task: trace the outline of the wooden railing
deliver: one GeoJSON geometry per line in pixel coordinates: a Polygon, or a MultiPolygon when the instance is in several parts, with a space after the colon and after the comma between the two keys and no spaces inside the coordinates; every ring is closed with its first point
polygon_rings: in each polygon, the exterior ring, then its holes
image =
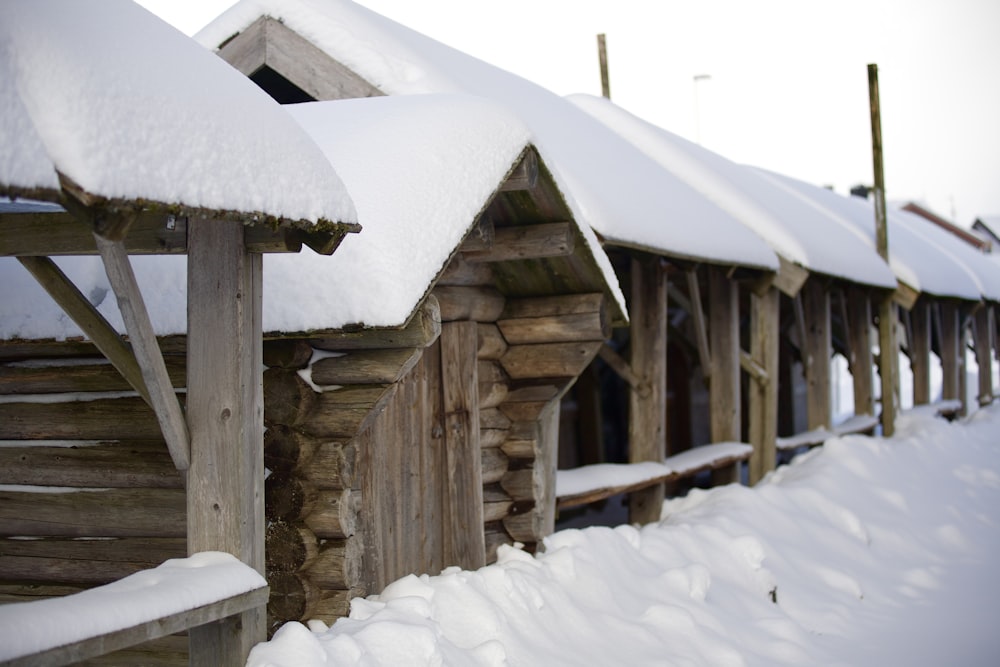
{"type": "Polygon", "coordinates": [[[746,443],[724,442],[696,447],[665,459],[662,463],[648,462],[625,464],[596,464],[557,472],[557,509],[561,510],[584,505],[602,500],[618,494],[634,492],[666,482],[672,482],[692,477],[702,472],[723,469],[748,460],[752,452],[752,447],[746,443]]]}
{"type": "Polygon", "coordinates": [[[221,620],[257,608],[264,609],[270,591],[258,573],[229,555],[216,553],[169,561],[160,567],[141,571],[118,581],[68,596],[0,606],[0,623],[5,639],[0,645],[0,667],[59,666],[99,657],[124,648],[221,620]],[[199,557],[212,559],[210,568],[187,565],[199,557]],[[182,567],[164,567],[173,564],[182,567]]]}

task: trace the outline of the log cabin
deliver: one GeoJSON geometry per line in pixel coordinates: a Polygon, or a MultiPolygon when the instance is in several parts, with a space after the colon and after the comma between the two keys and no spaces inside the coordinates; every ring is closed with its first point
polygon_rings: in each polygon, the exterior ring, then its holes
{"type": "MultiPolygon", "coordinates": [[[[629,312],[649,311],[632,321],[625,358],[615,346],[601,346],[601,355],[626,381],[633,419],[628,420],[630,462],[662,461],[666,454],[667,273],[697,277],[696,288],[708,295],[713,284],[712,311],[706,318],[700,306],[688,318],[676,304],[673,311],[692,322],[720,321],[715,328],[718,370],[711,403],[712,441],[740,440],[738,284],[764,279],[779,268],[775,255],[758,236],[571,103],[527,81],[468,56],[350,2],[240,3],[234,6],[195,36],[281,101],[460,91],[487,98],[514,113],[530,127],[538,150],[576,219],[591,226],[607,248],[617,249],[613,261],[630,299],[629,312]]],[[[633,520],[649,521],[658,518],[663,485],[658,491],[634,495],[633,520]]],[[[576,428],[581,434],[600,430],[593,423],[576,428]]]]}
{"type": "MultiPolygon", "coordinates": [[[[266,257],[263,270],[263,377],[265,564],[269,587],[268,628],[293,620],[333,620],[346,614],[351,598],[374,593],[408,573],[436,573],[449,566],[478,567],[493,559],[500,544],[520,543],[530,550],[553,529],[555,427],[560,399],[609,334],[612,323],[628,321],[618,284],[593,232],[577,224],[519,120],[484,100],[458,94],[303,104],[291,109],[294,118],[325,153],[347,187],[366,229],[331,258],[323,256],[266,257]]],[[[53,585],[86,585],[135,567],[131,559],[167,558],[184,548],[183,481],[157,452],[157,426],[136,399],[113,397],[122,384],[87,361],[86,343],[56,343],[39,322],[46,314],[36,310],[34,340],[0,344],[11,361],[9,392],[26,391],[23,366],[37,366],[33,392],[62,395],[67,402],[59,434],[27,425],[2,437],[36,441],[9,450],[23,484],[48,485],[41,471],[72,467],[79,488],[120,487],[108,493],[128,500],[128,519],[107,503],[52,509],[75,535],[124,539],[138,548],[129,557],[94,551],[90,568],[63,569],[45,579],[53,585]],[[124,447],[142,454],[142,466],[112,456],[124,447]],[[48,349],[71,358],[55,363],[39,361],[48,349]],[[89,397],[115,401],[98,413],[89,397]],[[82,397],[65,395],[75,387],[89,390],[82,397]],[[73,442],[88,446],[54,449],[73,442]]],[[[177,323],[177,295],[165,289],[156,304],[161,346],[181,356],[186,346],[183,318],[177,323]]],[[[136,272],[160,283],[170,283],[176,267],[155,258],[139,258],[136,272]]],[[[184,365],[167,359],[176,390],[186,386],[184,365]]],[[[32,422],[30,415],[8,414],[12,422],[32,422]]]]}
{"type": "Polygon", "coordinates": [[[68,664],[155,639],[180,650],[195,664],[242,665],[253,645],[265,638],[264,487],[261,350],[261,264],[264,253],[297,250],[305,242],[331,253],[357,227],[354,206],[340,178],[312,140],[270,99],[201,48],[135,4],[82,1],[78,3],[14,3],[0,8],[0,93],[5,101],[0,137],[5,153],[0,171],[0,251],[3,258],[3,399],[0,403],[3,474],[0,508],[0,660],[5,664],[68,664]],[[87,607],[98,595],[73,595],[82,622],[63,625],[40,598],[70,594],[128,576],[138,577],[115,588],[117,598],[143,615],[129,618],[106,607],[87,607]],[[189,344],[183,354],[157,338],[150,317],[150,294],[175,289],[189,344]],[[177,284],[138,285],[131,255],[184,254],[188,266],[177,284]],[[88,290],[89,277],[64,271],[51,256],[86,255],[102,289],[88,290]],[[177,591],[134,584],[169,577],[172,582],[204,590],[178,597],[177,591]],[[114,328],[95,305],[116,299],[122,327],[114,328]],[[38,324],[59,329],[49,340],[39,341],[29,333],[38,324]],[[172,383],[179,372],[187,376],[183,398],[172,383]],[[71,341],[60,335],[69,328],[86,335],[71,341]],[[272,131],[262,140],[254,134],[262,124],[272,131]]]}

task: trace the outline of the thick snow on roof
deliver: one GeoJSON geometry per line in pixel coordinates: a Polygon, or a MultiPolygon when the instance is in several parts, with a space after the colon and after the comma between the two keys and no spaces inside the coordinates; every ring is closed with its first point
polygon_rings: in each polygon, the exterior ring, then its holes
{"type": "Polygon", "coordinates": [[[9,43],[0,43],[0,144],[3,148],[0,152],[0,192],[7,190],[13,193],[29,193],[41,196],[46,192],[52,197],[59,189],[58,178],[40,137],[36,131],[30,115],[16,89],[15,67],[9,43]]]}
{"type": "Polygon", "coordinates": [[[895,289],[895,278],[888,266],[871,247],[833,216],[808,204],[750,168],[732,162],[717,154],[639,118],[606,99],[589,95],[571,95],[567,99],[608,126],[682,180],[763,237],[777,253],[807,269],[860,283],[895,289]]]}
{"type": "Polygon", "coordinates": [[[651,250],[671,256],[776,269],[776,258],[764,242],[727,214],[592,118],[550,91],[449,47],[347,0],[242,0],[195,36],[203,44],[213,49],[264,14],[277,19],[384,92],[395,94],[465,92],[497,101],[521,117],[532,130],[532,140],[554,176],[578,221],[588,223],[610,243],[651,250]]]}
{"type": "MultiPolygon", "coordinates": [[[[482,98],[456,94],[385,97],[306,104],[288,108],[291,114],[329,155],[351,192],[365,226],[361,234],[349,235],[332,257],[306,251],[293,255],[266,255],[264,262],[264,330],[289,332],[342,327],[349,324],[392,326],[403,325],[528,143],[529,131],[515,116],[482,98]]],[[[81,335],[78,329],[39,288],[15,259],[0,259],[0,279],[10,294],[0,302],[0,338],[59,338],[81,335]]],[[[157,333],[162,335],[186,332],[185,257],[132,257],[132,261],[157,333]]],[[[119,328],[122,322],[99,259],[95,257],[64,257],[55,260],[108,319],[119,328]]],[[[619,299],[623,300],[609,265],[605,274],[619,299]]],[[[608,264],[602,250],[595,252],[608,264]]]]}
{"type": "Polygon", "coordinates": [[[992,301],[1000,301],[1000,272],[985,254],[953,234],[921,216],[902,209],[890,210],[897,225],[909,228],[916,234],[925,238],[966,268],[973,279],[978,284],[983,298],[992,301]]]}
{"type": "MultiPolygon", "coordinates": [[[[940,297],[951,297],[979,301],[981,292],[979,287],[965,267],[935,245],[905,226],[897,223],[895,215],[889,215],[888,226],[890,265],[898,280],[921,292],[940,297]]],[[[858,197],[841,195],[830,190],[789,177],[765,170],[754,168],[761,174],[800,196],[813,205],[823,209],[854,228],[855,232],[871,247],[875,248],[875,228],[873,203],[858,197]]]]}
{"type": "MultiPolygon", "coordinates": [[[[365,231],[347,238],[333,257],[266,256],[265,261],[265,330],[274,330],[277,322],[284,331],[342,327],[351,323],[372,326],[398,326],[406,321],[528,143],[530,132],[518,118],[489,101],[464,94],[385,97],[305,104],[288,107],[293,116],[330,157],[355,200],[365,231]]],[[[610,284],[617,286],[617,280],[608,266],[610,284]]]]}
{"type": "Polygon", "coordinates": [[[356,221],[353,205],[337,174],[316,146],[272,99],[224,62],[134,3],[123,0],[35,1],[0,3],[0,122],[4,156],[0,160],[0,193],[21,194],[33,188],[53,188],[56,169],[91,194],[114,199],[143,200],[188,208],[252,213],[299,221],[356,221]]]}

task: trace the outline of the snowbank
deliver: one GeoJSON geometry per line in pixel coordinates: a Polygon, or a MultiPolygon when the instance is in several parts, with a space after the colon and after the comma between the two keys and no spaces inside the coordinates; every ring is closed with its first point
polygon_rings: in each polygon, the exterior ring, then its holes
{"type": "Polygon", "coordinates": [[[436,577],[410,576],[391,584],[380,596],[354,602],[351,616],[329,628],[291,623],[253,651],[248,665],[606,665],[886,665],[992,664],[1000,648],[1000,638],[992,627],[1000,611],[1000,577],[994,564],[1000,551],[1000,408],[992,407],[954,424],[919,415],[900,418],[897,436],[889,440],[859,436],[839,437],[773,473],[755,488],[727,486],[666,503],[660,525],[562,531],[546,540],[546,552],[535,558],[515,549],[503,549],[498,563],[474,572],[451,569],[436,577]]]}

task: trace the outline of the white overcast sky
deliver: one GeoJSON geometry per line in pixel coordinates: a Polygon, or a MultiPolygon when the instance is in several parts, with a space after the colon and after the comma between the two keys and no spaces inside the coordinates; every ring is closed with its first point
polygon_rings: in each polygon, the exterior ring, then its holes
{"type": "MultiPolygon", "coordinates": [[[[887,196],[891,200],[919,200],[966,227],[982,215],[1000,215],[1000,0],[506,0],[497,3],[472,0],[361,0],[360,4],[459,49],[532,80],[562,95],[577,92],[601,94],[595,34],[607,33],[612,99],[632,112],[737,161],[769,168],[844,192],[854,183],[873,181],[866,64],[879,64],[887,196]],[[704,74],[710,77],[695,83],[694,76],[704,74]]],[[[232,0],[140,0],[143,4],[185,33],[192,34],[232,4],[232,0]]]]}

